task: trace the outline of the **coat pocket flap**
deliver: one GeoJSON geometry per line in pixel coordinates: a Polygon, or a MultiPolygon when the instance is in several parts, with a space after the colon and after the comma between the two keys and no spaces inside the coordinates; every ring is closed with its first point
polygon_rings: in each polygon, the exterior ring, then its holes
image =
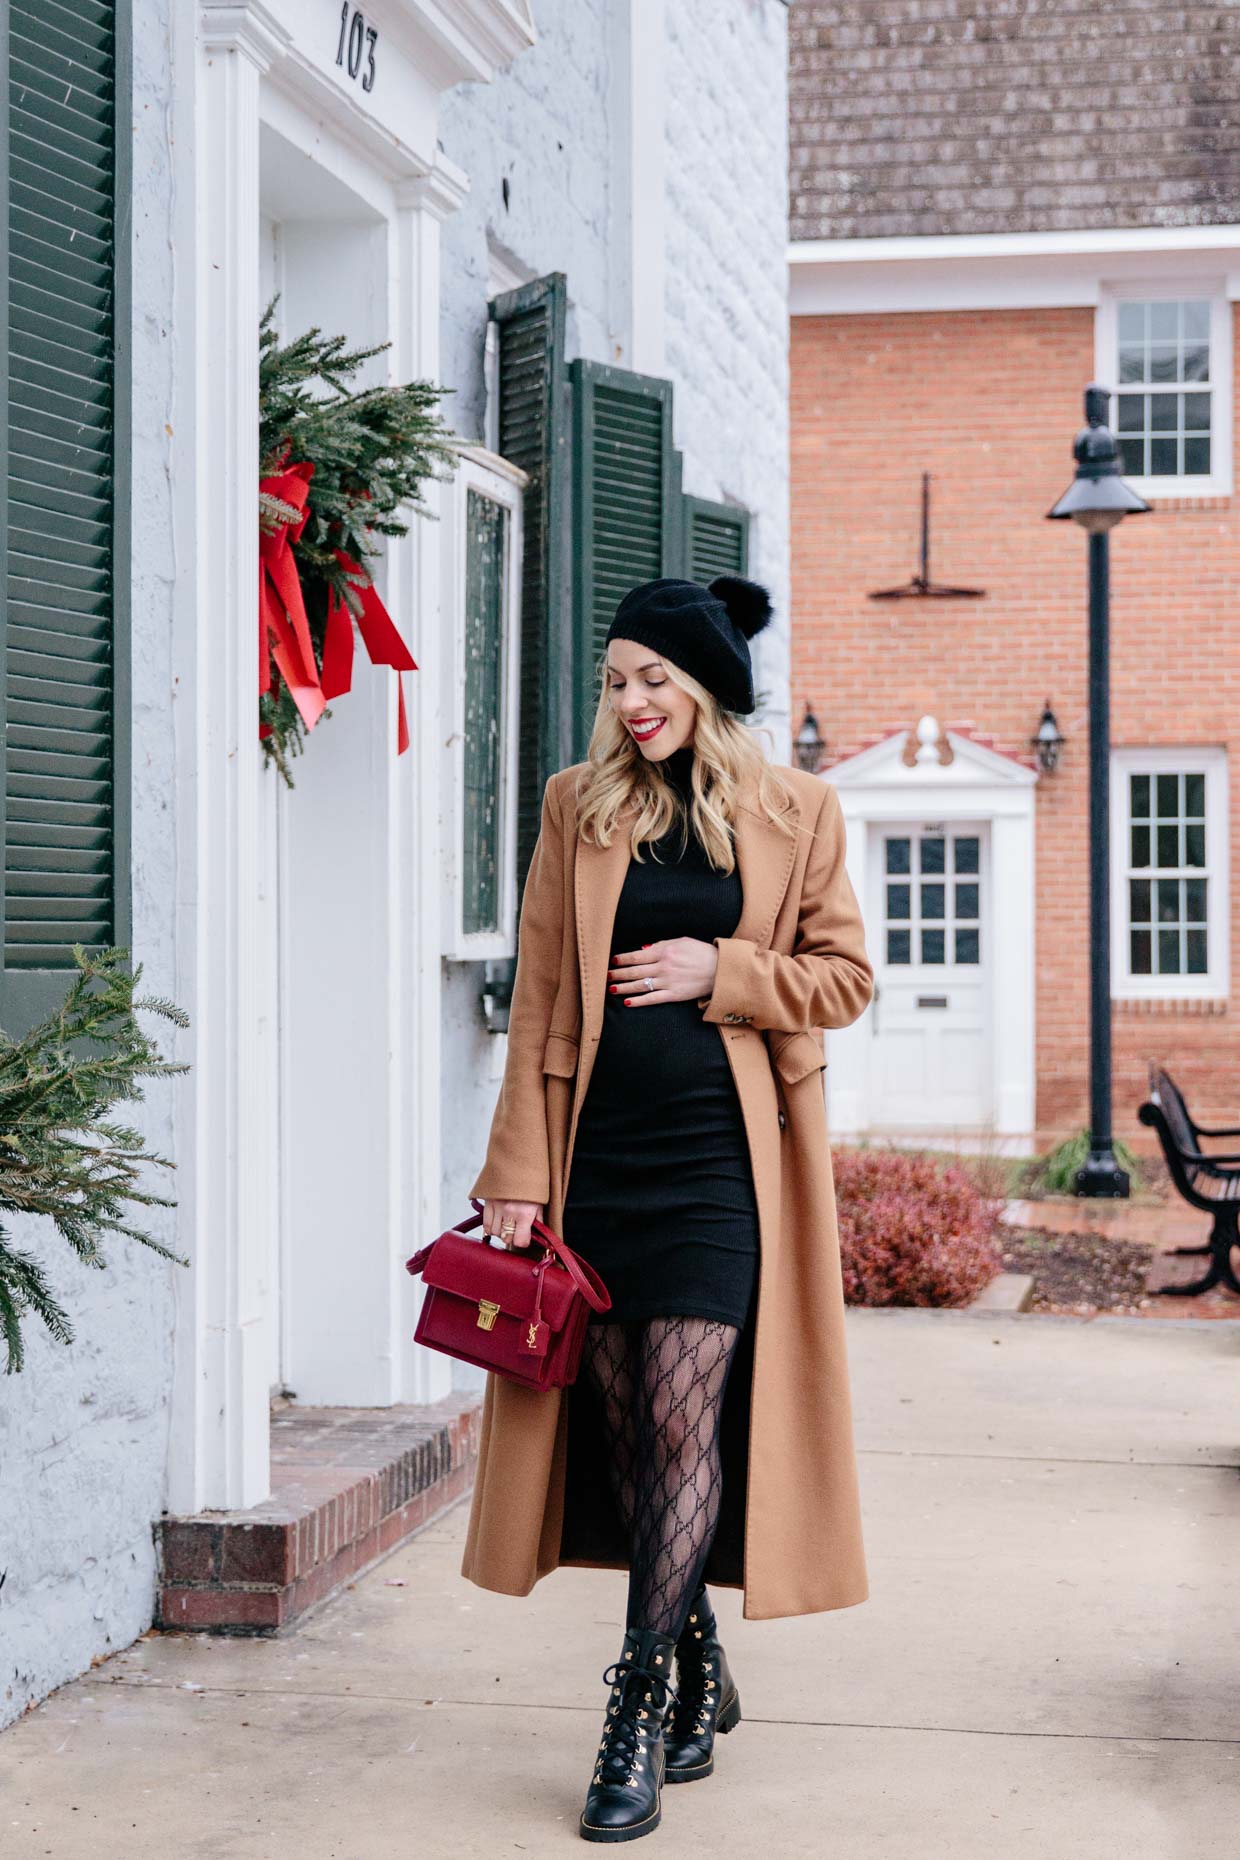
{"type": "Polygon", "coordinates": [[[575,1074],[578,1064],[579,1049],[577,1043],[567,1036],[552,1034],[546,1040],[542,1071],[558,1076],[570,1077],[575,1074]]]}
{"type": "Polygon", "coordinates": [[[772,1043],[771,1056],[776,1070],[785,1082],[794,1083],[814,1071],[825,1068],[826,1062],[821,1032],[794,1031],[777,1037],[772,1043]]]}

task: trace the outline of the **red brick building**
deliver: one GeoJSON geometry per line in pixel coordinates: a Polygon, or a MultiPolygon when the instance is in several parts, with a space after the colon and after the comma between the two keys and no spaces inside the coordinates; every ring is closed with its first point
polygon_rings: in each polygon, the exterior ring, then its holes
{"type": "Polygon", "coordinates": [[[793,707],[814,711],[850,825],[850,858],[879,974],[876,1007],[833,1044],[830,1083],[835,1130],[996,1137],[1013,1150],[1057,1141],[1088,1121],[1088,940],[1086,539],[1074,525],[1047,523],[1045,513],[1070,481],[1085,384],[1108,385],[1127,478],[1154,508],[1112,535],[1112,978],[1116,1133],[1136,1141],[1147,1058],[1162,1057],[1218,1122],[1240,1122],[1240,1063],[1229,872],[1240,864],[1240,509],[1234,483],[1236,300],[1240,295],[1240,18],[1232,8],[1150,3],[1105,11],[1083,0],[1030,9],[939,0],[801,1],[792,10],[791,159],[793,707]],[[981,594],[875,599],[919,573],[922,473],[930,474],[930,582],[981,594]],[[1031,744],[1048,699],[1065,740],[1056,770],[1040,772],[1031,744]]]}

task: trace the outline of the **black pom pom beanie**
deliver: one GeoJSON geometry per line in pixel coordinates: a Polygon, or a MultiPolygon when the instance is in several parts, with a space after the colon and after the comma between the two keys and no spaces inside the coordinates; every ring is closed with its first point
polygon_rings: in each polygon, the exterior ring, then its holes
{"type": "Polygon", "coordinates": [[[773,613],[768,590],[741,577],[718,576],[707,586],[672,578],[658,578],[631,589],[620,602],[607,634],[607,643],[616,638],[630,639],[662,654],[707,688],[724,708],[742,715],[753,711],[756,703],[748,641],[768,623],[773,613]]]}

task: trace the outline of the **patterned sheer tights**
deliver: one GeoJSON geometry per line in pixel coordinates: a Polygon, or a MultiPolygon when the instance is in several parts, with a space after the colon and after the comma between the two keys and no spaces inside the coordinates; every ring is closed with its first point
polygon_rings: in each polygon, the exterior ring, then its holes
{"type": "Polygon", "coordinates": [[[589,1327],[581,1367],[599,1397],[610,1452],[609,1471],[616,1502],[631,1548],[627,1625],[679,1636],[718,1526],[722,1481],[719,1428],[726,1382],[740,1333],[733,1325],[696,1317],[660,1317],[638,1324],[596,1324],[589,1327]]]}

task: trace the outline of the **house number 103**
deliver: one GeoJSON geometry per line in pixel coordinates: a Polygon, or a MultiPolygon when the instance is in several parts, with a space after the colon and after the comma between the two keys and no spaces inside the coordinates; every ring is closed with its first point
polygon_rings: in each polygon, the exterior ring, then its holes
{"type": "Polygon", "coordinates": [[[341,8],[339,39],[335,64],[347,68],[350,79],[357,79],[361,71],[361,88],[367,92],[372,90],[375,80],[375,58],[378,34],[377,28],[366,26],[363,12],[345,1],[341,8]]]}

